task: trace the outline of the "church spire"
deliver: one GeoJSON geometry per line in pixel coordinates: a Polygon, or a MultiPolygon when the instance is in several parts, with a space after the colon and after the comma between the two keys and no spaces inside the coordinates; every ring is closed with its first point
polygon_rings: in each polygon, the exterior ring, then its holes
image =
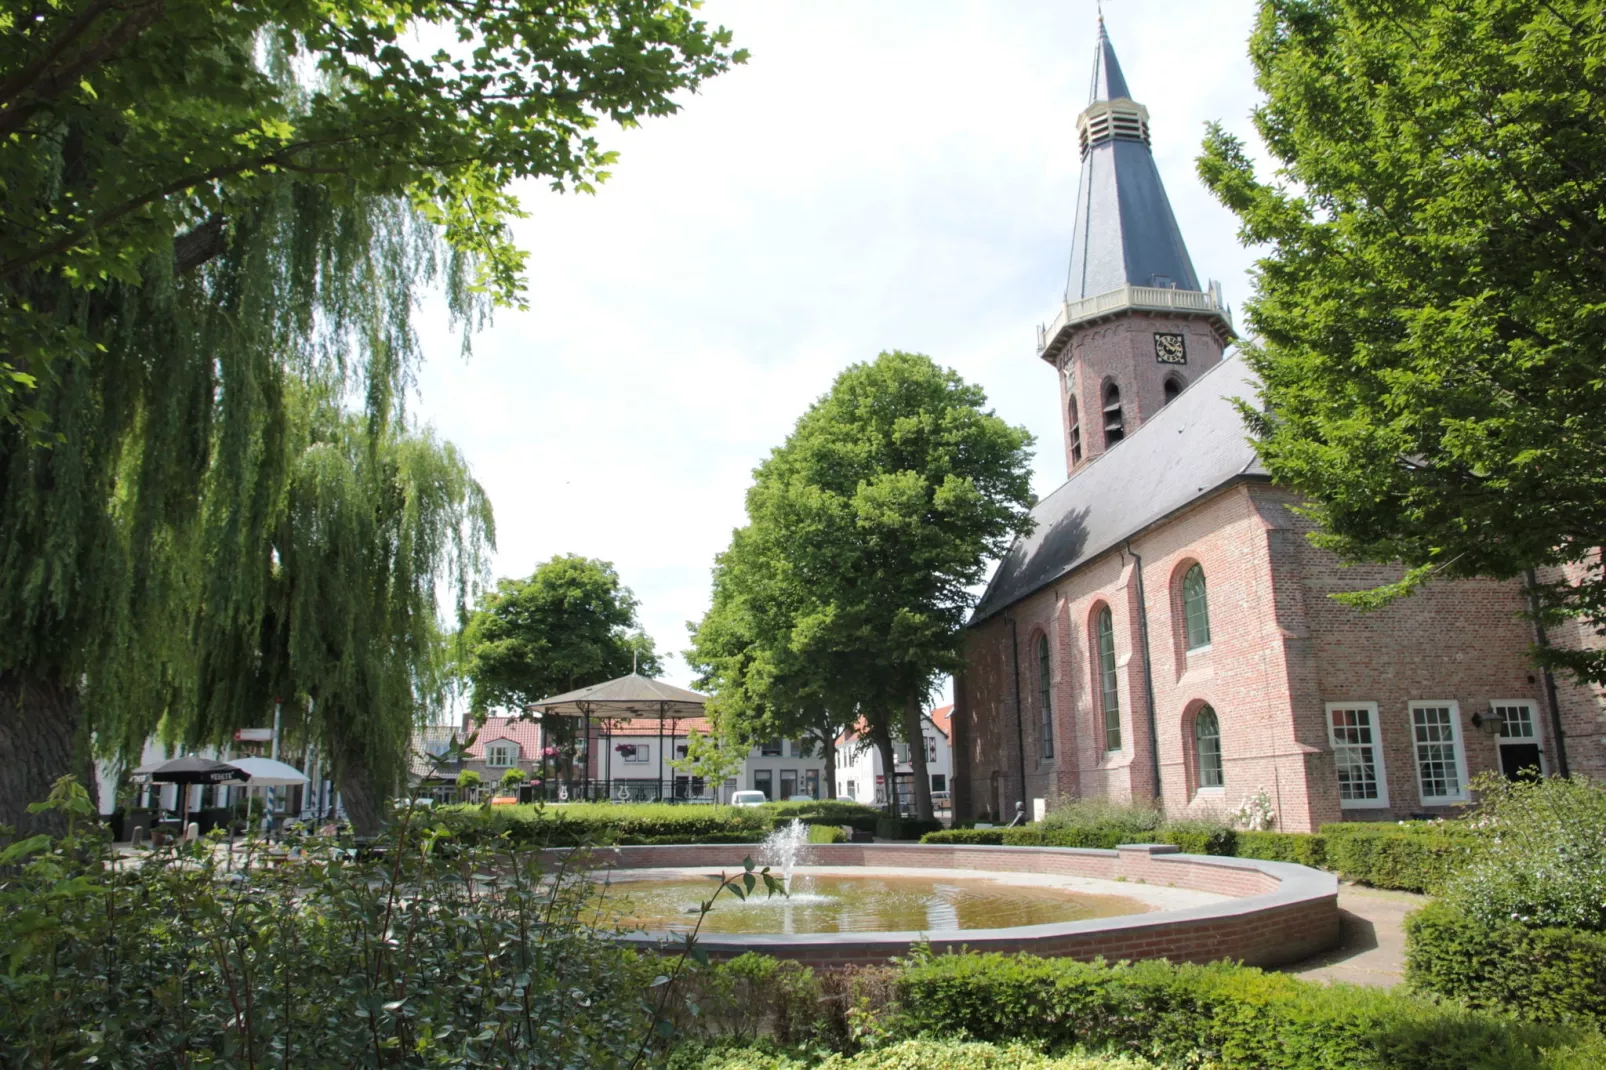
{"type": "Polygon", "coordinates": [[[1103,18],[1101,13],[1098,20],[1099,32],[1089,102],[1130,98],[1126,83],[1112,45],[1108,37],[1103,18]]]}
{"type": "Polygon", "coordinates": [[[1130,286],[1201,290],[1149,147],[1149,115],[1146,107],[1133,101],[1101,17],[1095,55],[1091,100],[1076,121],[1082,161],[1066,299],[1073,302],[1130,286]]]}
{"type": "Polygon", "coordinates": [[[1089,101],[1075,121],[1081,165],[1073,225],[1071,260],[1064,299],[1051,321],[1038,329],[1038,355],[1058,369],[1065,422],[1067,471],[1073,472],[1120,441],[1181,392],[1201,372],[1221,360],[1224,347],[1235,335],[1217,286],[1201,288],[1150,149],[1149,112],[1133,98],[1100,15],[1089,101]]]}

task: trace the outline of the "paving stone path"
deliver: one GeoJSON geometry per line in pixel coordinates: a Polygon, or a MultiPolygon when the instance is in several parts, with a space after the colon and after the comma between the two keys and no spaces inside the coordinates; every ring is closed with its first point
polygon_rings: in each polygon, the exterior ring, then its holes
{"type": "Polygon", "coordinates": [[[1381,890],[1341,883],[1338,898],[1342,917],[1341,942],[1338,947],[1313,958],[1285,967],[1283,971],[1314,981],[1337,981],[1377,987],[1391,987],[1403,982],[1405,953],[1403,923],[1406,915],[1428,902],[1428,897],[1402,892],[1381,890]]]}

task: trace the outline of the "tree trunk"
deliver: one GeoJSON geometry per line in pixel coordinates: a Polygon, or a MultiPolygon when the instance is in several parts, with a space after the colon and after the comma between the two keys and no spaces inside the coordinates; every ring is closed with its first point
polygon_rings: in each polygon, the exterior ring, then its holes
{"type": "Polygon", "coordinates": [[[375,786],[364,763],[348,756],[342,763],[339,783],[346,814],[352,824],[356,834],[360,836],[372,836],[378,834],[382,826],[382,814],[380,808],[382,794],[375,786]]]}
{"type": "Polygon", "coordinates": [[[40,833],[64,833],[66,821],[57,814],[27,814],[27,805],[45,800],[57,778],[75,771],[74,746],[80,719],[78,697],[74,689],[27,674],[0,674],[0,823],[14,828],[20,837],[40,833]]]}
{"type": "Polygon", "coordinates": [[[896,766],[890,727],[884,723],[872,723],[869,727],[869,734],[881,757],[881,763],[883,770],[883,782],[885,786],[885,806],[889,815],[897,817],[896,788],[896,766]]]}
{"type": "Polygon", "coordinates": [[[930,789],[921,704],[920,697],[910,697],[904,705],[903,730],[910,747],[910,760],[917,816],[923,820],[932,820],[934,815],[930,789]]]}
{"type": "Polygon", "coordinates": [[[826,789],[825,798],[832,800],[837,799],[835,774],[836,768],[835,739],[828,739],[823,743],[824,775],[826,782],[826,789]]]}

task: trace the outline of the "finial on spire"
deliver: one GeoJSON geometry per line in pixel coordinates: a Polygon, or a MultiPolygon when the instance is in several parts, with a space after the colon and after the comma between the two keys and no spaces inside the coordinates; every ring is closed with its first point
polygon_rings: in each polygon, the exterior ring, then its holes
{"type": "Polygon", "coordinates": [[[1092,83],[1089,101],[1110,100],[1130,97],[1130,95],[1105,27],[1100,2],[1098,18],[1098,39],[1096,44],[1092,83]]]}

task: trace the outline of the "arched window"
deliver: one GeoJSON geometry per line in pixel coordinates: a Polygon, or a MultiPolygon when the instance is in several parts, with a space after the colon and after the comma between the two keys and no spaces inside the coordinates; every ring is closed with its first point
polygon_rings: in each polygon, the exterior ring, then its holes
{"type": "Polygon", "coordinates": [[[1179,379],[1173,376],[1166,379],[1164,383],[1164,403],[1168,404],[1179,396],[1184,387],[1184,383],[1179,379]]]}
{"type": "Polygon", "coordinates": [[[1105,751],[1120,751],[1122,743],[1112,610],[1106,606],[1099,611],[1095,626],[1099,680],[1105,751]]]}
{"type": "Polygon", "coordinates": [[[1205,577],[1201,566],[1195,563],[1185,574],[1182,585],[1182,597],[1185,621],[1186,648],[1191,651],[1210,645],[1211,641],[1205,577]]]}
{"type": "Polygon", "coordinates": [[[1194,718],[1194,730],[1197,783],[1199,788],[1221,788],[1224,783],[1219,721],[1215,711],[1208,705],[1200,709],[1194,718]]]}
{"type": "Polygon", "coordinates": [[[1054,755],[1053,724],[1051,700],[1051,670],[1049,645],[1046,635],[1039,634],[1037,643],[1039,710],[1041,721],[1042,747],[1042,757],[1051,759],[1054,755]]]}
{"type": "Polygon", "coordinates": [[[1118,386],[1112,382],[1105,388],[1103,412],[1106,448],[1124,439],[1124,421],[1122,413],[1120,392],[1118,386]]]}
{"type": "Polygon", "coordinates": [[[1082,457],[1082,447],[1078,405],[1074,397],[1069,401],[1068,410],[1068,439],[1072,464],[1080,464],[1082,457]]]}

